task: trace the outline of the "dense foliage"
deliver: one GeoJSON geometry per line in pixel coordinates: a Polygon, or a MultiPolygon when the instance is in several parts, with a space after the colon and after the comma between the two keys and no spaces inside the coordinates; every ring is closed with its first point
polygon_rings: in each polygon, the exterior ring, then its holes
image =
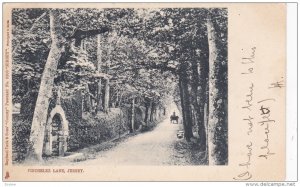
{"type": "Polygon", "coordinates": [[[111,107],[132,106],[137,105],[145,107],[144,122],[153,121],[152,117],[155,112],[164,108],[173,101],[181,108],[186,141],[190,141],[196,134],[200,137],[200,149],[207,151],[206,134],[211,123],[205,113],[208,109],[209,102],[213,104],[211,109],[218,120],[216,121],[223,131],[216,131],[213,137],[217,137],[215,145],[223,148],[215,150],[223,153],[215,158],[223,164],[227,162],[227,135],[227,9],[181,8],[164,8],[162,9],[14,9],[12,14],[13,36],[13,103],[19,103],[32,92],[38,92],[44,69],[51,46],[51,29],[49,12],[55,11],[55,28],[60,57],[54,79],[54,89],[63,91],[63,97],[73,97],[79,90],[84,97],[89,112],[94,114],[102,110],[106,112],[107,104],[111,107]],[[211,52],[208,39],[208,20],[212,20],[213,34],[213,42],[216,46],[216,51],[211,52]],[[209,67],[209,57],[213,54],[217,54],[216,61],[209,67]],[[210,90],[219,90],[218,94],[215,99],[208,94],[210,90]],[[95,110],[87,105],[94,105],[92,101],[98,105],[95,110]],[[209,75],[209,68],[214,71],[209,75]],[[216,89],[209,86],[214,84],[216,89]]]}

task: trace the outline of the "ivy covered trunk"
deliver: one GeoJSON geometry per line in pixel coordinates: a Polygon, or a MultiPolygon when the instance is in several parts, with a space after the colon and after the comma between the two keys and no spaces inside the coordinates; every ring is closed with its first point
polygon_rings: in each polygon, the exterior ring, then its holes
{"type": "Polygon", "coordinates": [[[183,122],[184,130],[185,134],[185,138],[188,142],[193,137],[192,126],[193,122],[191,109],[190,104],[190,96],[188,88],[188,82],[187,65],[186,63],[182,63],[181,65],[179,78],[179,82],[180,94],[182,110],[183,122]]]}
{"type": "Polygon", "coordinates": [[[205,81],[201,80],[199,74],[203,74],[204,72],[199,72],[200,69],[200,71],[202,70],[203,71],[203,69],[198,68],[199,64],[198,65],[197,61],[193,61],[191,69],[192,69],[192,75],[191,94],[191,98],[192,104],[194,109],[195,125],[197,125],[201,151],[204,151],[206,147],[206,130],[204,124],[204,113],[203,109],[204,107],[203,102],[204,102],[202,94],[204,94],[203,91],[205,87],[205,81]],[[200,100],[199,98],[200,102],[198,102],[198,96],[200,95],[200,100]]]}
{"type": "Polygon", "coordinates": [[[222,165],[227,164],[228,157],[227,138],[227,117],[224,111],[225,110],[224,103],[227,99],[226,94],[222,93],[222,91],[226,85],[220,83],[227,78],[221,73],[221,69],[224,69],[222,63],[222,58],[220,58],[221,52],[221,46],[217,46],[218,38],[216,34],[215,27],[212,22],[210,15],[209,14],[207,21],[207,27],[209,50],[209,111],[208,128],[208,132],[209,146],[208,144],[209,152],[209,165],[222,165]]]}
{"type": "Polygon", "coordinates": [[[198,128],[198,132],[200,140],[200,144],[201,150],[205,150],[205,148],[207,152],[207,129],[206,125],[207,117],[205,114],[208,104],[207,91],[208,93],[208,85],[209,67],[209,63],[208,44],[207,33],[208,32],[203,29],[200,34],[203,36],[199,46],[200,48],[200,59],[199,57],[200,62],[197,67],[199,75],[199,86],[200,88],[198,93],[199,103],[199,115],[198,128]]]}
{"type": "Polygon", "coordinates": [[[30,138],[29,143],[27,154],[27,159],[29,160],[33,159],[34,160],[41,160],[42,158],[43,143],[45,127],[47,122],[47,113],[49,105],[49,100],[52,96],[52,92],[54,80],[58,64],[62,52],[58,35],[59,31],[56,30],[59,28],[59,22],[58,18],[59,14],[58,10],[53,9],[49,11],[50,25],[50,31],[52,42],[51,47],[45,66],[42,76],[39,91],[32,121],[30,138]]]}

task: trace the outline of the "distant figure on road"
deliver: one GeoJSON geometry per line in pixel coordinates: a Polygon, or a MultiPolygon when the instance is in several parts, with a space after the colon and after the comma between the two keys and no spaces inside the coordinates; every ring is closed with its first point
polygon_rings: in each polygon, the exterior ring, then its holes
{"type": "Polygon", "coordinates": [[[174,123],[175,120],[177,125],[178,124],[178,120],[179,118],[180,117],[176,116],[176,114],[174,110],[173,115],[170,116],[170,119],[171,123],[174,123]]]}

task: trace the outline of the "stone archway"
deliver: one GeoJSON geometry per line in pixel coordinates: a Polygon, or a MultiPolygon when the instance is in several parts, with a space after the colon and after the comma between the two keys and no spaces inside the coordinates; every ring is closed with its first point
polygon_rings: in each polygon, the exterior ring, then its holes
{"type": "Polygon", "coordinates": [[[46,125],[45,130],[45,134],[43,146],[43,155],[46,156],[64,156],[64,155],[67,150],[67,138],[69,134],[69,130],[68,123],[65,113],[63,109],[60,105],[57,105],[51,112],[46,125]]]}

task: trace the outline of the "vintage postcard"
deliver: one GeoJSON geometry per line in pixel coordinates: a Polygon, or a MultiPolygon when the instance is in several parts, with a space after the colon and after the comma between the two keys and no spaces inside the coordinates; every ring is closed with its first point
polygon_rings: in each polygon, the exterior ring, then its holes
{"type": "Polygon", "coordinates": [[[107,3],[3,3],[3,12],[3,177],[3,181],[280,181],[285,180],[285,107],[286,55],[286,5],[281,3],[107,3]]]}

